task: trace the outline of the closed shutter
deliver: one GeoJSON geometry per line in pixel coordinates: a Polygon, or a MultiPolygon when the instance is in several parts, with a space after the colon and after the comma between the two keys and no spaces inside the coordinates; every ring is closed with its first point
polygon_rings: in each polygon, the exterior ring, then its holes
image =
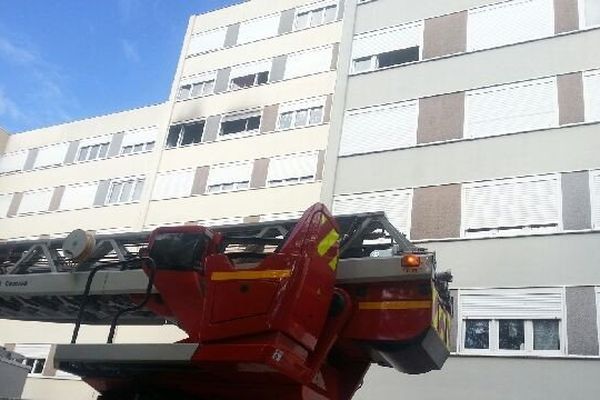
{"type": "Polygon", "coordinates": [[[109,143],[112,141],[112,135],[107,135],[103,136],[100,136],[87,139],[81,140],[79,144],[79,148],[81,148],[96,145],[98,144],[109,143]]]}
{"type": "Polygon", "coordinates": [[[280,114],[283,113],[290,112],[298,110],[309,109],[319,107],[325,107],[326,97],[317,97],[314,98],[297,101],[286,103],[280,105],[278,110],[280,114]]]}
{"type": "Polygon", "coordinates": [[[60,144],[54,145],[42,148],[39,149],[34,164],[34,168],[37,168],[55,165],[59,165],[63,164],[67,152],[69,148],[69,143],[62,143],[60,144]]]}
{"type": "Polygon", "coordinates": [[[584,84],[585,106],[585,118],[586,122],[600,121],[600,69],[595,71],[587,72],[583,75],[584,84]]]}
{"type": "Polygon", "coordinates": [[[129,146],[133,146],[138,144],[142,144],[156,141],[157,129],[149,129],[147,130],[140,130],[126,133],[123,139],[122,147],[129,146]]]}
{"type": "Polygon", "coordinates": [[[530,289],[504,289],[482,290],[461,290],[459,294],[459,313],[463,319],[563,319],[563,289],[557,288],[532,288],[530,289]]]}
{"type": "Polygon", "coordinates": [[[515,0],[469,10],[468,15],[467,51],[474,51],[546,37],[554,36],[554,11],[553,0],[515,0]]]}
{"type": "Polygon", "coordinates": [[[208,186],[218,185],[237,182],[249,182],[252,172],[253,163],[247,162],[239,163],[227,164],[211,166],[210,169],[208,179],[208,186]]]}
{"type": "Polygon", "coordinates": [[[388,219],[399,231],[407,235],[410,233],[412,201],[413,190],[391,190],[383,192],[335,196],[333,204],[333,214],[338,215],[372,212],[385,212],[388,219]]]}
{"type": "Polygon", "coordinates": [[[0,173],[5,173],[17,171],[21,171],[23,168],[26,161],[28,155],[28,151],[20,151],[0,156],[0,173]]]}
{"type": "Polygon", "coordinates": [[[180,80],[180,85],[182,86],[184,85],[198,83],[211,81],[215,81],[217,76],[217,71],[212,71],[204,73],[198,74],[197,74],[184,77],[180,80]]]}
{"type": "Polygon", "coordinates": [[[162,200],[166,199],[186,197],[191,195],[195,174],[195,170],[185,170],[181,171],[173,171],[159,174],[155,180],[152,198],[154,200],[162,200]]]}
{"type": "Polygon", "coordinates": [[[295,211],[293,212],[289,212],[275,213],[265,214],[260,216],[260,222],[285,221],[290,220],[295,220],[299,219],[303,215],[304,211],[295,211]]]}
{"type": "Polygon", "coordinates": [[[467,93],[466,102],[466,125],[465,129],[467,137],[482,137],[508,133],[542,129],[558,126],[559,117],[557,99],[557,87],[556,78],[548,78],[520,83],[504,85],[492,88],[471,91],[467,93]]]}
{"type": "Polygon", "coordinates": [[[202,32],[194,35],[191,38],[188,49],[188,55],[200,53],[218,49],[223,48],[226,36],[227,28],[222,28],[206,32],[202,32]]]}
{"type": "Polygon", "coordinates": [[[305,13],[310,11],[317,10],[327,7],[333,6],[337,6],[339,1],[337,0],[324,0],[322,1],[316,2],[306,5],[297,7],[296,10],[296,14],[298,14],[305,13]]]}
{"type": "Polygon", "coordinates": [[[257,62],[247,63],[232,67],[230,75],[230,80],[235,78],[249,75],[271,70],[272,61],[270,60],[264,60],[257,62]]]}
{"type": "Polygon", "coordinates": [[[238,38],[238,44],[242,44],[276,36],[278,34],[280,15],[280,13],[270,16],[241,23],[238,38]]]}
{"type": "Polygon", "coordinates": [[[40,344],[17,344],[13,350],[14,352],[22,355],[27,358],[34,359],[47,359],[49,355],[50,351],[50,345],[40,344]]]}
{"type": "Polygon", "coordinates": [[[585,15],[585,19],[584,23],[585,27],[595,27],[600,25],[600,1],[596,0],[582,0],[579,2],[580,6],[580,14],[585,15]]]}
{"type": "Polygon", "coordinates": [[[7,216],[12,200],[13,195],[11,194],[0,194],[0,218],[3,218],[7,216]]]}
{"type": "Polygon", "coordinates": [[[492,232],[502,234],[517,234],[525,230],[540,231],[557,231],[561,223],[560,198],[560,181],[558,176],[553,176],[524,179],[515,179],[486,182],[468,185],[463,185],[464,207],[463,216],[463,233],[467,236],[489,236],[492,232]]]}
{"type": "Polygon", "coordinates": [[[316,151],[311,153],[297,154],[279,157],[274,158],[270,160],[267,180],[270,182],[273,181],[282,181],[301,178],[314,179],[316,172],[318,158],[318,154],[316,151]]]}
{"type": "Polygon", "coordinates": [[[28,192],[23,193],[23,197],[20,203],[18,211],[19,214],[48,211],[54,190],[49,188],[48,190],[44,190],[28,192]]]}
{"type": "Polygon", "coordinates": [[[66,187],[61,199],[60,208],[62,210],[70,210],[88,208],[93,206],[94,201],[98,187],[98,182],[92,182],[79,185],[71,185],[66,187]]]}
{"type": "Polygon", "coordinates": [[[224,217],[220,218],[215,218],[198,221],[198,225],[207,227],[220,226],[243,224],[243,217],[224,217]]]}
{"type": "Polygon", "coordinates": [[[297,77],[304,76],[321,72],[329,71],[331,67],[332,55],[332,47],[323,47],[325,48],[315,49],[299,53],[292,54],[288,56],[285,69],[284,79],[291,79],[297,77]]]}
{"type": "Polygon", "coordinates": [[[352,59],[357,59],[393,51],[410,48],[418,46],[421,47],[423,39],[423,21],[413,22],[399,26],[387,28],[373,32],[356,35],[353,40],[352,59]]]}
{"type": "Polygon", "coordinates": [[[592,207],[593,229],[600,229],[600,171],[595,171],[591,176],[591,181],[592,203],[592,207]]]}
{"type": "Polygon", "coordinates": [[[418,103],[414,101],[348,112],[345,117],[341,142],[340,155],[347,155],[407,147],[415,145],[418,120],[418,103]]]}

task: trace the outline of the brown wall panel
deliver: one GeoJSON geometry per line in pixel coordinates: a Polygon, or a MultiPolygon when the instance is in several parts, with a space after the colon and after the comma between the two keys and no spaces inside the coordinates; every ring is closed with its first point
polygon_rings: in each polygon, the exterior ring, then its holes
{"type": "Polygon", "coordinates": [[[425,20],[424,33],[423,58],[427,59],[466,51],[467,35],[467,11],[451,14],[425,20]]]}
{"type": "Polygon", "coordinates": [[[417,143],[425,143],[458,139],[463,137],[465,93],[463,92],[425,98],[419,100],[419,119],[417,135],[417,143]]]}
{"type": "Polygon", "coordinates": [[[449,185],[414,189],[413,200],[411,230],[411,239],[416,240],[429,239],[455,238],[460,236],[461,216],[461,184],[449,185]]]}

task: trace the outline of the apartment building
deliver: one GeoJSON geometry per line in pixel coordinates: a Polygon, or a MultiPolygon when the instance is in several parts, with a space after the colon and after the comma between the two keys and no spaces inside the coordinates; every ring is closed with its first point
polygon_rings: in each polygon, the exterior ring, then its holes
{"type": "MultiPolygon", "coordinates": [[[[62,236],[79,226],[102,232],[138,231],[169,224],[221,225],[295,217],[310,204],[322,200],[338,214],[382,210],[409,239],[437,252],[440,266],[453,269],[455,309],[452,356],[442,371],[414,377],[375,367],[369,373],[357,399],[416,397],[548,399],[594,395],[600,391],[599,319],[600,301],[600,232],[600,50],[600,0],[463,0],[450,2],[397,0],[283,1],[251,0],[221,10],[191,17],[169,99],[161,104],[13,135],[0,131],[0,240],[62,236]]],[[[35,362],[23,396],[31,398],[93,398],[94,394],[79,381],[51,367],[53,344],[68,341],[71,326],[1,321],[0,341],[35,362]]],[[[182,338],[181,330],[167,327],[119,327],[117,342],[161,342],[182,338]]],[[[104,342],[107,332],[102,327],[85,327],[81,341],[104,342]]]]}

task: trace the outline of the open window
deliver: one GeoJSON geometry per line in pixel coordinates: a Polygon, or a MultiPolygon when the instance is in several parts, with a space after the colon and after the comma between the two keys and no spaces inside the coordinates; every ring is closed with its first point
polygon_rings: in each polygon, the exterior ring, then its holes
{"type": "Polygon", "coordinates": [[[187,146],[201,142],[205,126],[205,121],[196,121],[198,122],[187,123],[174,125],[170,127],[166,145],[167,148],[171,148],[187,146]]]}
{"type": "Polygon", "coordinates": [[[326,1],[320,3],[298,8],[294,25],[294,30],[299,30],[326,24],[335,20],[336,20],[338,12],[338,6],[337,1],[326,1]]]}
{"type": "Polygon", "coordinates": [[[226,137],[249,134],[253,133],[259,130],[261,121],[261,115],[260,111],[251,112],[242,114],[237,114],[224,117],[221,122],[219,134],[222,137],[226,137]]]}

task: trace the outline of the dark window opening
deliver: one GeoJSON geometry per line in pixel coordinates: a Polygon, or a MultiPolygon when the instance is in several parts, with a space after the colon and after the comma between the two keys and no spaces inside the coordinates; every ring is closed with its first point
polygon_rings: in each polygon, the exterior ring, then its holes
{"type": "Polygon", "coordinates": [[[252,117],[246,118],[241,119],[228,121],[224,121],[221,125],[221,134],[224,135],[233,134],[247,131],[251,131],[259,129],[261,117],[259,116],[252,117]]]}
{"type": "Polygon", "coordinates": [[[234,78],[231,85],[233,89],[242,88],[246,88],[267,83],[269,78],[269,71],[265,71],[257,73],[248,75],[234,78]]]}
{"type": "Polygon", "coordinates": [[[205,124],[204,120],[196,123],[176,125],[170,127],[166,145],[167,148],[171,148],[193,144],[201,142],[205,124]]]}
{"type": "Polygon", "coordinates": [[[419,46],[409,48],[380,54],[377,56],[378,64],[378,68],[383,68],[391,66],[398,65],[419,60],[419,46]]]}

